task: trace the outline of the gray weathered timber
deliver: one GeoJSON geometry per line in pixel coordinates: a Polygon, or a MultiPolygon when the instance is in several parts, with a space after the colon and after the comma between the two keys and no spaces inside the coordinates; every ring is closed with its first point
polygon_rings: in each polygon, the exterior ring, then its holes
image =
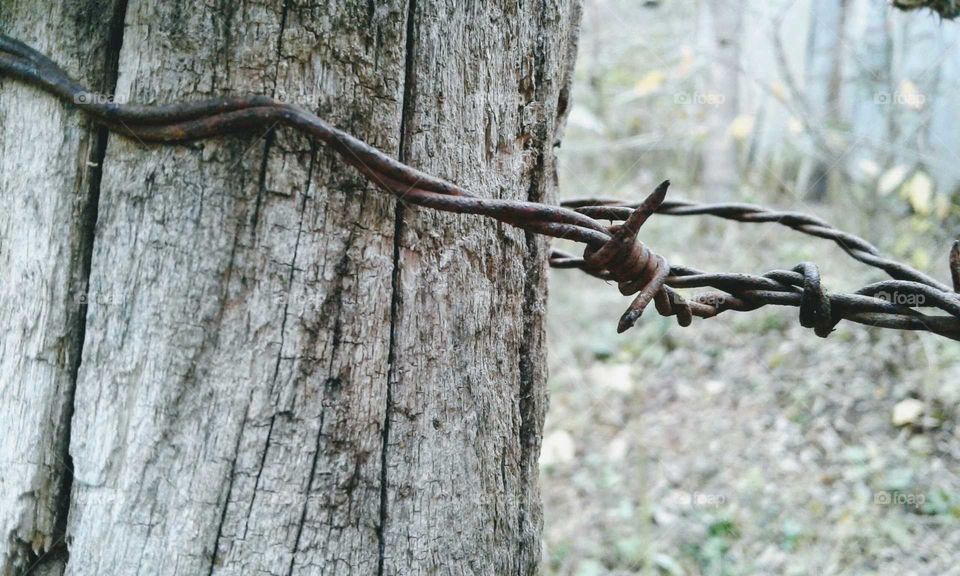
{"type": "MultiPolygon", "coordinates": [[[[103,161],[85,317],[82,360],[74,380],[67,369],[63,387],[74,389],[70,433],[49,434],[52,451],[68,438],[74,472],[64,558],[67,574],[534,574],[540,554],[536,462],[545,403],[542,320],[544,247],[541,241],[495,222],[411,208],[374,189],[327,151],[299,135],[283,130],[175,147],[149,146],[111,134],[103,161]]],[[[504,2],[425,1],[257,2],[132,1],[125,8],[116,95],[148,103],[233,93],[260,93],[297,101],[335,124],[410,163],[491,197],[547,199],[553,193],[553,149],[564,117],[579,14],[576,0],[504,2]]],[[[50,98],[18,87],[22,98],[65,114],[50,98]]],[[[3,458],[24,458],[28,449],[13,445],[3,458]]],[[[24,304],[14,318],[34,319],[24,304]]],[[[49,393],[36,410],[59,401],[49,393]]],[[[59,151],[60,137],[45,146],[59,151]]],[[[4,151],[14,138],[4,131],[4,151]]]]}
{"type": "MultiPolygon", "coordinates": [[[[26,566],[37,565],[33,574],[62,572],[64,533],[72,470],[67,448],[74,385],[83,335],[84,289],[87,274],[104,137],[81,116],[34,89],[9,80],[0,80],[0,325],[0,575],[19,573],[26,566]]],[[[59,3],[1,0],[0,5],[0,31],[22,39],[50,54],[77,78],[99,90],[111,88],[111,20],[116,2],[75,1],[59,3]]]]}

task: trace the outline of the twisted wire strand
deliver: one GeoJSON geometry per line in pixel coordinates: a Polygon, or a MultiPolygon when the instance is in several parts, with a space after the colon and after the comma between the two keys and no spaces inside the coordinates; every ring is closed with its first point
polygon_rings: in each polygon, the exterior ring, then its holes
{"type": "MultiPolygon", "coordinates": [[[[681,216],[708,215],[743,223],[777,223],[811,236],[832,240],[848,254],[861,262],[887,272],[892,278],[923,283],[949,293],[950,287],[911,267],[883,256],[877,248],[867,241],[857,236],[840,230],[817,217],[800,212],[772,210],[751,204],[733,203],[700,204],[681,200],[664,201],[657,211],[658,214],[681,216]]],[[[560,204],[596,218],[608,220],[624,220],[635,205],[614,200],[592,199],[578,199],[564,202],[560,204]]]]}
{"type": "Polygon", "coordinates": [[[578,200],[557,205],[478,197],[456,184],[404,164],[355,137],[332,126],[303,108],[262,96],[217,97],[202,101],[156,105],[120,104],[95,97],[46,56],[19,41],[0,34],[0,75],[16,78],[49,93],[85,113],[114,132],[146,142],[177,143],[287,125],[324,143],[370,182],[408,204],[454,213],[481,215],[536,233],[586,244],[582,258],[553,249],[550,256],[551,267],[579,269],[601,279],[615,281],[623,295],[636,295],[618,323],[618,333],[633,327],[650,303],[663,316],[676,316],[679,324],[687,327],[694,317],[709,318],[728,310],[749,311],[768,305],[799,307],[801,324],[825,338],[842,319],[868,325],[903,330],[924,330],[960,341],[960,242],[954,245],[950,260],[953,290],[919,271],[883,256],[874,246],[819,219],[796,212],[777,212],[746,204],[701,205],[664,199],[670,182],[664,181],[640,204],[622,204],[607,200],[578,200]],[[812,263],[802,263],[789,270],[774,270],[763,275],[707,273],[690,267],[672,266],[637,238],[643,224],[651,215],[711,215],[743,222],[778,222],[806,234],[833,240],[855,259],[886,271],[894,280],[871,284],[852,294],[827,293],[822,287],[819,270],[812,263]],[[687,299],[677,289],[710,288],[714,289],[687,299]],[[913,297],[910,306],[891,301],[890,294],[913,297]],[[925,314],[914,308],[935,308],[947,314],[925,314]]]}

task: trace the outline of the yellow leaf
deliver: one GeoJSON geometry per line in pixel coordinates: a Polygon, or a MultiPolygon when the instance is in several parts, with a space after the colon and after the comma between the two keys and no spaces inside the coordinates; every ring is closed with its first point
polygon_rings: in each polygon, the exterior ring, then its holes
{"type": "Polygon", "coordinates": [[[730,135],[735,139],[743,141],[752,133],[754,126],[754,118],[752,115],[742,114],[734,119],[729,128],[730,135]]]}
{"type": "Polygon", "coordinates": [[[788,121],[787,125],[789,131],[793,134],[799,134],[803,133],[804,129],[803,123],[799,119],[795,117],[791,117],[788,121]]]}
{"type": "Polygon", "coordinates": [[[909,169],[907,166],[899,165],[887,170],[881,177],[878,183],[878,193],[882,196],[886,196],[895,190],[900,186],[907,174],[909,169]]]}
{"type": "Polygon", "coordinates": [[[921,249],[916,249],[911,256],[911,261],[914,266],[922,270],[929,269],[931,261],[930,256],[925,250],[921,249]]]}
{"type": "Polygon", "coordinates": [[[908,80],[903,80],[900,84],[897,99],[902,105],[914,110],[919,110],[923,109],[926,103],[926,97],[912,81],[908,80]]]}
{"type": "Polygon", "coordinates": [[[681,58],[675,73],[677,78],[681,79],[687,77],[690,73],[695,63],[694,52],[692,48],[688,45],[684,45],[681,49],[681,58]]]}
{"type": "Polygon", "coordinates": [[[654,70],[644,75],[636,84],[634,88],[634,91],[636,95],[641,97],[646,96],[656,91],[661,88],[665,81],[665,76],[660,70],[654,70]]]}
{"type": "Polygon", "coordinates": [[[904,184],[901,193],[909,202],[915,213],[924,216],[930,215],[932,210],[933,190],[933,182],[927,174],[921,171],[917,171],[913,177],[904,184]]]}
{"type": "Polygon", "coordinates": [[[943,194],[937,194],[935,204],[935,211],[936,217],[940,220],[945,220],[949,215],[951,208],[950,198],[943,194]]]}
{"type": "Polygon", "coordinates": [[[783,102],[787,100],[787,95],[786,88],[782,82],[778,81],[772,81],[769,86],[770,89],[773,94],[779,101],[783,102]]]}

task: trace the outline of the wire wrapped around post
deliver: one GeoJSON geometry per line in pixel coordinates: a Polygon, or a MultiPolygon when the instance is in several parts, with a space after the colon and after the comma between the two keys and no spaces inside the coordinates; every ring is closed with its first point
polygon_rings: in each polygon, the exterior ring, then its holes
{"type": "Polygon", "coordinates": [[[623,295],[636,295],[618,323],[618,333],[634,326],[652,301],[659,315],[676,317],[680,326],[689,326],[695,317],[708,319],[728,310],[747,312],[769,305],[798,307],[800,323],[826,338],[842,320],[891,329],[927,331],[960,341],[960,242],[955,243],[949,259],[952,288],[926,274],[882,255],[874,245],[807,214],[769,210],[745,203],[703,204],[666,199],[669,181],[662,182],[641,204],[623,204],[617,201],[590,199],[568,201],[558,205],[477,197],[456,184],[404,164],[351,135],[331,126],[307,110],[263,96],[220,97],[202,101],[156,105],[121,104],[93,96],[47,57],[19,41],[0,34],[0,75],[19,79],[51,94],[69,106],[74,106],[114,132],[144,142],[173,144],[278,126],[290,127],[323,143],[371,183],[410,205],[448,212],[484,216],[535,233],[585,244],[582,257],[552,249],[549,264],[558,269],[578,269],[604,280],[615,281],[623,295]],[[736,273],[709,273],[688,267],[673,266],[638,239],[643,224],[654,215],[684,216],[708,215],[746,223],[778,223],[807,235],[832,240],[855,260],[886,272],[893,280],[871,284],[852,294],[830,293],[824,289],[818,268],[810,262],[756,276],[736,273]],[[712,289],[687,299],[678,290],[687,288],[712,289]],[[901,305],[902,296],[910,296],[914,306],[901,305]],[[921,313],[920,308],[939,310],[940,314],[921,313]]]}

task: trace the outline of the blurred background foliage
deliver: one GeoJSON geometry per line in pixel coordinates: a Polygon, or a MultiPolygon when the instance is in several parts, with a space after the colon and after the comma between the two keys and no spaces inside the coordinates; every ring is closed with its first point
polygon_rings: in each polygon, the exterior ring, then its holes
{"type": "MultiPolygon", "coordinates": [[[[551,278],[551,402],[541,460],[546,526],[543,567],[550,575],[678,574],[960,574],[955,552],[960,548],[960,345],[928,335],[875,330],[844,323],[825,341],[799,326],[795,309],[765,309],[747,314],[731,313],[683,329],[650,311],[634,330],[618,337],[615,323],[627,302],[612,285],[571,272],[553,271],[551,278]]],[[[813,213],[948,283],[947,257],[952,240],[960,235],[960,39],[960,25],[927,11],[900,12],[881,0],[586,0],[572,110],[560,153],[560,195],[639,199],[666,177],[672,180],[671,196],[706,201],[742,201],[813,213]]],[[[828,290],[852,290],[884,276],[851,260],[834,245],[774,225],[660,216],[647,223],[640,238],[672,262],[714,271],[763,272],[809,260],[819,264],[828,290]]]]}

